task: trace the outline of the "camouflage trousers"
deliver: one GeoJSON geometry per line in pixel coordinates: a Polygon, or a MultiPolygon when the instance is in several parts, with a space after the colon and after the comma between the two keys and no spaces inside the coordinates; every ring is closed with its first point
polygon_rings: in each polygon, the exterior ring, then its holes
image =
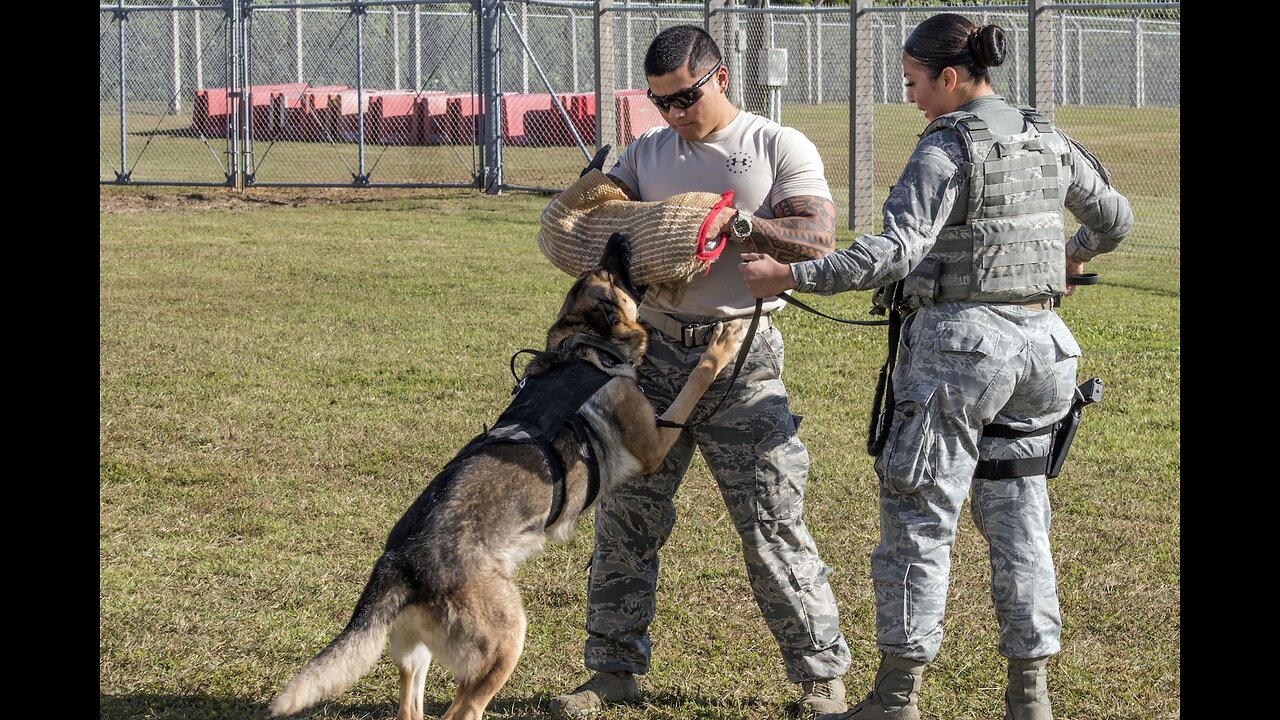
{"type": "MultiPolygon", "coordinates": [[[[675,495],[696,449],[700,450],[716,481],[742,545],[748,578],[756,601],[780,649],[787,674],[792,682],[839,677],[847,670],[851,658],[839,625],[838,610],[825,566],[801,517],[810,457],[798,437],[782,380],[783,344],[780,332],[772,326],[758,330],[730,397],[710,421],[684,430],[657,472],[610,486],[595,511],[595,542],[589,580],[585,665],[597,671],[646,673],[652,655],[649,628],[655,614],[659,553],[676,523],[675,495]]],[[[648,354],[640,371],[641,385],[659,413],[669,406],[705,348],[686,348],[678,341],[651,327],[648,354]]],[[[702,420],[728,391],[731,364],[705,394],[689,421],[702,420]]],[[[685,321],[708,322],[704,319],[680,318],[685,321]]]]}
{"type": "Polygon", "coordinates": [[[1073,398],[1079,346],[1057,313],[1011,305],[945,303],[915,311],[904,323],[898,364],[894,374],[895,416],[887,443],[875,466],[880,479],[880,540],[870,559],[877,609],[877,643],[883,652],[931,662],[941,645],[951,552],[959,515],[967,495],[974,524],[988,544],[992,597],[999,626],[999,650],[1007,658],[1032,658],[1059,652],[1061,623],[1050,540],[1051,511],[1045,475],[987,481],[973,478],[978,460],[1047,456],[1052,437],[1006,439],[982,436],[983,425],[998,422],[1022,431],[1039,429],[1065,416],[1073,398]]]}

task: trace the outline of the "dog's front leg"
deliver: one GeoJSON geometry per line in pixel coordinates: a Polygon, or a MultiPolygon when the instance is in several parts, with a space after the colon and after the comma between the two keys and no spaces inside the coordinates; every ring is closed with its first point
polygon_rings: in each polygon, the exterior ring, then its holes
{"type": "MultiPolygon", "coordinates": [[[[720,373],[736,357],[748,327],[744,321],[736,319],[718,323],[712,333],[708,346],[677,396],[660,418],[665,421],[678,424],[685,423],[704,394],[720,373]]],[[[656,457],[642,467],[641,474],[654,472],[679,435],[682,428],[658,427],[658,451],[656,457]]]]}

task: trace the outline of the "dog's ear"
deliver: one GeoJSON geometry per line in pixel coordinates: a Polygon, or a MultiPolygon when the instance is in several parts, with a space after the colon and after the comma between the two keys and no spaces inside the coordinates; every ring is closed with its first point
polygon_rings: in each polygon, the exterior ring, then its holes
{"type": "Polygon", "coordinates": [[[618,322],[617,307],[612,301],[608,303],[597,303],[588,308],[583,312],[582,319],[587,325],[592,330],[600,337],[606,341],[612,338],[614,326],[618,322]]]}
{"type": "Polygon", "coordinates": [[[631,251],[629,241],[625,236],[620,233],[615,232],[610,237],[603,254],[600,265],[613,276],[615,283],[629,295],[638,304],[643,299],[644,291],[633,283],[631,272],[631,251]]]}

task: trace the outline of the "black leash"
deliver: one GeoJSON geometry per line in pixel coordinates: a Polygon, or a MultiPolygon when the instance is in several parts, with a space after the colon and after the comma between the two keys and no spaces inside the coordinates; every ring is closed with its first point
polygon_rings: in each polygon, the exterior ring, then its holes
{"type": "Polygon", "coordinates": [[[902,322],[902,316],[898,309],[902,300],[903,282],[899,281],[895,283],[891,292],[887,320],[882,323],[888,325],[887,357],[879,372],[875,394],[869,422],[867,440],[867,452],[874,457],[878,457],[885,445],[892,423],[895,401],[894,397],[892,377],[898,353],[902,322]]]}
{"type": "Polygon", "coordinates": [[[786,302],[809,312],[840,323],[868,326],[882,326],[891,324],[889,320],[854,320],[839,318],[824,313],[787,294],[779,294],[778,297],[786,302]]]}
{"type": "MultiPolygon", "coordinates": [[[[681,424],[658,419],[657,423],[659,427],[686,428],[702,424],[719,411],[728,397],[745,362],[762,314],[762,299],[757,299],[751,323],[742,344],[727,388],[719,403],[700,420],[681,424]]],[[[891,313],[891,318],[887,320],[853,320],[835,317],[822,312],[787,294],[779,294],[781,299],[806,311],[840,323],[868,326],[880,326],[889,325],[892,331],[895,322],[901,323],[894,317],[897,313],[891,313]]],[[[892,347],[896,350],[896,336],[892,347]]],[[[901,293],[899,289],[896,296],[900,299],[901,293]]],[[[886,371],[882,369],[882,378],[886,371]]],[[[890,406],[892,395],[890,390],[890,406]]],[[[891,365],[888,372],[892,372],[891,365]]],[[[891,351],[891,356],[895,354],[891,351]]]]}

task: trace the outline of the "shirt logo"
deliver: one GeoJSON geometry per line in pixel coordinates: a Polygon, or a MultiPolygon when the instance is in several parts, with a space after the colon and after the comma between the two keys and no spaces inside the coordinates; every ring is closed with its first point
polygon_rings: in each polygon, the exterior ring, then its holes
{"type": "Polygon", "coordinates": [[[741,174],[747,172],[751,166],[753,162],[752,158],[743,152],[735,152],[726,159],[726,166],[729,171],[736,174],[741,174]]]}

